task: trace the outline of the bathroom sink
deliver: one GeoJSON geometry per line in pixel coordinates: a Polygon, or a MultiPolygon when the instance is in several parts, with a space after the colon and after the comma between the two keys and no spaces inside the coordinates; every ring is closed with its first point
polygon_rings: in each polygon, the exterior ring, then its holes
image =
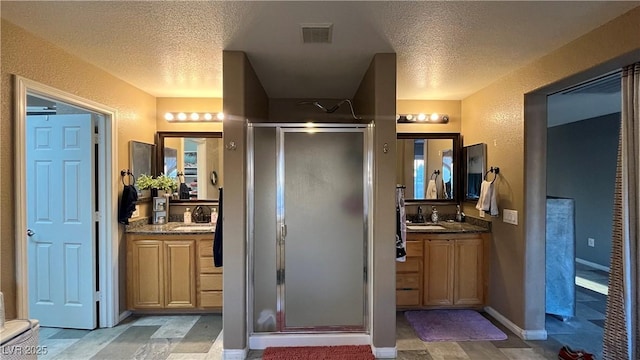
{"type": "Polygon", "coordinates": [[[188,225],[186,226],[179,226],[173,229],[173,230],[182,231],[212,231],[214,230],[214,226],[196,225],[188,225]]]}
{"type": "Polygon", "coordinates": [[[426,224],[422,225],[406,225],[407,229],[412,230],[442,230],[446,228],[440,225],[426,224]]]}

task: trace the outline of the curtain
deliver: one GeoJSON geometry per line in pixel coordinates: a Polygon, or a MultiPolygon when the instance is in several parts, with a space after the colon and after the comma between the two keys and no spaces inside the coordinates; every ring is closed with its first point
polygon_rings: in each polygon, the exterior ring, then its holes
{"type": "Polygon", "coordinates": [[[622,77],[622,100],[621,125],[614,205],[614,214],[611,263],[603,345],[603,359],[608,360],[640,360],[640,352],[638,340],[640,336],[638,311],[640,298],[640,252],[639,248],[640,180],[640,168],[638,158],[640,154],[640,62],[623,68],[622,77]]]}

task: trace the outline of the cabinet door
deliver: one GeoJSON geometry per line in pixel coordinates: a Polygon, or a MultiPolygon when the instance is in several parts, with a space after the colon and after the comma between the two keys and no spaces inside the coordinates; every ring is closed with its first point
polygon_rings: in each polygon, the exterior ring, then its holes
{"type": "Polygon", "coordinates": [[[483,266],[483,244],[480,238],[475,239],[455,240],[455,275],[454,304],[459,305],[477,305],[483,303],[483,274],[482,270],[483,266]]]}
{"type": "Polygon", "coordinates": [[[453,303],[453,241],[449,240],[427,240],[425,243],[425,255],[424,266],[425,270],[424,277],[424,305],[452,305],[453,303]]]}
{"type": "Polygon", "coordinates": [[[166,240],[164,243],[164,249],[165,265],[164,269],[165,285],[165,308],[195,308],[196,304],[196,289],[195,281],[196,277],[195,270],[195,240],[166,240]]]}
{"type": "Polygon", "coordinates": [[[128,307],[138,309],[154,309],[163,308],[164,302],[163,269],[163,250],[162,241],[154,240],[135,240],[130,242],[129,290],[130,294],[130,303],[128,307]]]}

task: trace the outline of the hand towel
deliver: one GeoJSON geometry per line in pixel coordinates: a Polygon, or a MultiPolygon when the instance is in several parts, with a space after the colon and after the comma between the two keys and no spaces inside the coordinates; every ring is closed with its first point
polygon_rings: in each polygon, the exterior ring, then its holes
{"type": "Polygon", "coordinates": [[[484,180],[481,185],[480,192],[478,201],[476,205],[476,209],[481,210],[488,213],[492,216],[497,216],[499,213],[497,203],[497,192],[495,191],[493,182],[484,180]]]}
{"type": "Polygon", "coordinates": [[[396,188],[396,235],[395,239],[396,243],[396,261],[402,262],[406,262],[406,219],[404,197],[404,190],[401,188],[396,188]]]}
{"type": "Polygon", "coordinates": [[[437,199],[437,186],[435,180],[429,180],[426,191],[426,199],[437,199]]]}

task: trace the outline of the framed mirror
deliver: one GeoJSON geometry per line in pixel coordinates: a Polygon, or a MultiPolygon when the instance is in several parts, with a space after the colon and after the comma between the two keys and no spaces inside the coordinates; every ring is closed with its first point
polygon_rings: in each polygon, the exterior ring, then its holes
{"type": "Polygon", "coordinates": [[[461,138],[459,133],[398,133],[396,146],[397,154],[396,183],[405,187],[405,202],[418,202],[458,203],[462,197],[461,164],[461,138]]]}
{"type": "Polygon", "coordinates": [[[178,191],[180,194],[180,187],[189,193],[179,200],[191,202],[206,201],[218,201],[219,187],[222,187],[222,177],[223,145],[221,132],[156,132],[156,174],[163,173],[177,180],[180,185],[178,191]],[[186,185],[185,189],[182,184],[186,185]],[[214,177],[216,181],[212,181],[214,177]]]}
{"type": "Polygon", "coordinates": [[[465,146],[463,151],[465,160],[465,201],[477,201],[479,197],[481,184],[484,178],[484,175],[487,170],[486,145],[485,143],[480,143],[475,145],[465,146]]]}
{"type": "MultiPolygon", "coordinates": [[[[129,153],[130,157],[129,164],[130,170],[136,180],[138,179],[140,175],[144,174],[152,176],[156,173],[155,169],[156,163],[155,157],[156,153],[155,145],[132,140],[129,143],[129,153]]],[[[138,195],[141,199],[141,191],[138,189],[138,195]]]]}

